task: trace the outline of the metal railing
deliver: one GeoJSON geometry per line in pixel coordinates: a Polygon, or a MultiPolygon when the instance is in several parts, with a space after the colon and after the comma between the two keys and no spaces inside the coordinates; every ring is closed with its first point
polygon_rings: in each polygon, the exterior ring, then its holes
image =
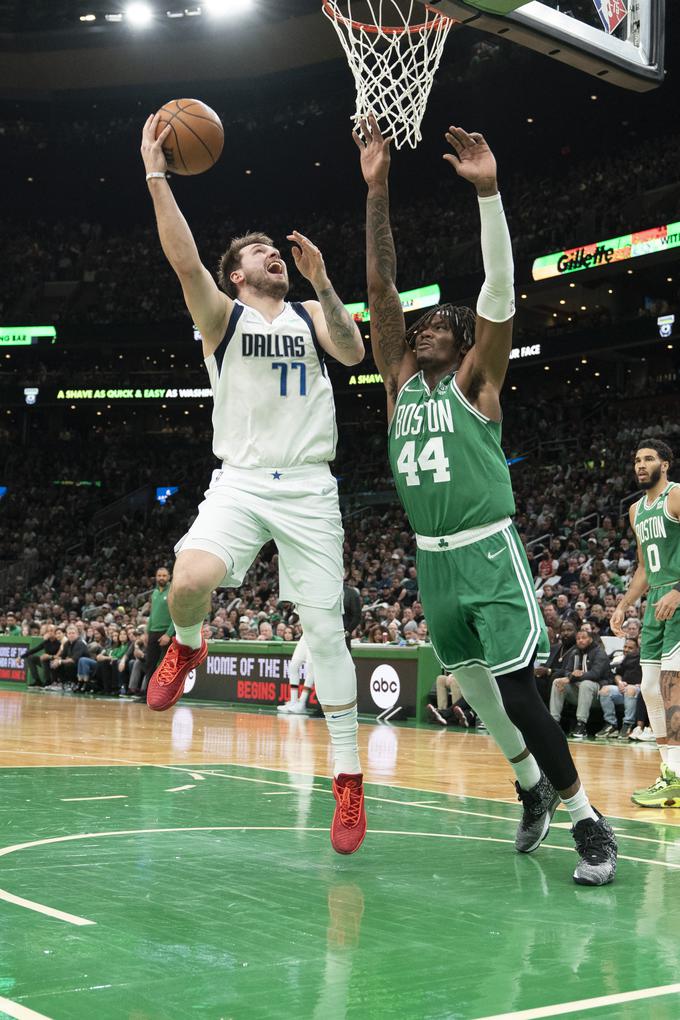
{"type": "Polygon", "coordinates": [[[540,543],[544,543],[550,540],[554,537],[552,533],[547,533],[537,537],[525,544],[527,550],[536,545],[540,543]]]}
{"type": "Polygon", "coordinates": [[[622,499],[619,503],[619,507],[618,516],[621,517],[629,509],[630,505],[638,499],[644,494],[644,490],[637,490],[622,499]]]}
{"type": "Polygon", "coordinates": [[[578,526],[595,518],[595,524],[585,532],[581,531],[582,538],[599,528],[600,524],[600,512],[593,512],[575,521],[575,530],[580,530],[578,526]]]}

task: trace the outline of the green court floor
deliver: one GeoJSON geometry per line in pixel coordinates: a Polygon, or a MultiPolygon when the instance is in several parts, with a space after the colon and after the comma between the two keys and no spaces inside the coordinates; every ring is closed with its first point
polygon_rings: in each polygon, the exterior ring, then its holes
{"type": "Polygon", "coordinates": [[[347,859],[335,855],[327,833],[333,804],[328,780],[225,765],[205,767],[4,768],[2,782],[0,1016],[73,1020],[145,1020],[305,1018],[316,1020],[521,1018],[568,1015],[614,1020],[679,1020],[680,972],[680,849],[677,829],[658,823],[615,820],[622,856],[616,883],[601,889],[578,888],[570,880],[575,859],[566,814],[559,812],[547,843],[533,857],[518,857],[512,848],[518,805],[375,786],[367,787],[370,831],[361,852],[347,859]],[[661,988],[664,993],[631,1000],[628,993],[661,988]],[[548,1006],[581,1002],[571,1010],[548,1006]],[[613,997],[599,1006],[586,1000],[613,997]]]}

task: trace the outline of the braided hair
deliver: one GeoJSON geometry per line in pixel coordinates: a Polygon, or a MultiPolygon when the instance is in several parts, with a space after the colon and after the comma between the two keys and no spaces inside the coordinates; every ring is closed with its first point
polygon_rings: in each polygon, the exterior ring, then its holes
{"type": "Polygon", "coordinates": [[[445,303],[434,308],[424,314],[407,332],[405,336],[406,343],[414,352],[416,347],[416,338],[431,322],[434,318],[438,316],[445,320],[454,337],[454,349],[461,359],[467,354],[474,344],[475,336],[476,314],[470,307],[445,303]]]}

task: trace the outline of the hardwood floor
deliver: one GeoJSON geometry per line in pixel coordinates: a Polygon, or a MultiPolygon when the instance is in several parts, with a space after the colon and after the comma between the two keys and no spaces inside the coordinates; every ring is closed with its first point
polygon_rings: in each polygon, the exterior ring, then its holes
{"type": "MultiPolygon", "coordinates": [[[[112,700],[96,700],[54,693],[0,691],[0,767],[99,765],[163,765],[184,767],[228,763],[286,772],[330,776],[331,764],[327,734],[323,719],[279,716],[269,712],[248,712],[222,707],[205,707],[187,702],[162,715],[150,712],[143,704],[112,700]]],[[[512,772],[488,736],[463,730],[388,726],[362,722],[359,733],[362,764],[367,782],[422,791],[509,801],[515,801],[512,772]]],[[[631,790],[651,784],[658,773],[658,756],[654,746],[587,741],[570,745],[591,800],[604,814],[680,826],[680,810],[639,810],[629,801],[631,790]]]]}

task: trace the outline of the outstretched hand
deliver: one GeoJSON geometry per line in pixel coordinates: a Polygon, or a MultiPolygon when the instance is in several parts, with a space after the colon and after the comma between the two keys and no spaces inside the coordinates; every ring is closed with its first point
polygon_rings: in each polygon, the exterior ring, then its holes
{"type": "Polygon", "coordinates": [[[168,168],[162,146],[170,131],[172,126],[168,123],[156,139],[156,132],[161,110],[154,115],[150,115],[145,123],[142,134],[141,153],[147,173],[154,172],[167,172],[168,168]]]}
{"type": "Polygon", "coordinates": [[[294,230],[287,238],[292,244],[292,255],[299,272],[317,289],[327,281],[327,277],[324,260],[319,248],[298,231],[294,230]]]}
{"type": "Polygon", "coordinates": [[[354,141],[361,153],[361,166],[363,177],[368,186],[385,184],[388,180],[390,165],[390,146],[392,139],[383,137],[376,118],[373,114],[369,114],[367,118],[360,120],[359,127],[354,129],[353,134],[354,141]]]}
{"type": "Polygon", "coordinates": [[[444,137],[453,149],[455,154],[449,153],[444,154],[443,158],[452,165],[458,175],[476,186],[479,195],[491,195],[497,193],[497,167],[495,157],[483,136],[477,132],[468,133],[460,127],[450,126],[444,137]]]}

